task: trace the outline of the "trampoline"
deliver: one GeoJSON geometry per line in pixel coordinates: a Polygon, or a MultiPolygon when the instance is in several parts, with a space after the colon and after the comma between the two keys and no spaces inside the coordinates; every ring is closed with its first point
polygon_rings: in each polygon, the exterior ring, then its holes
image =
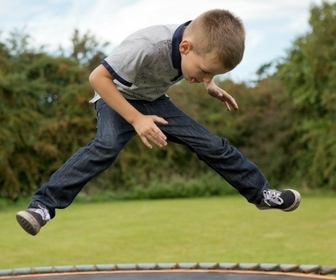
{"type": "Polygon", "coordinates": [[[170,264],[167,263],[163,264],[112,264],[90,265],[60,266],[24,268],[0,270],[0,280],[5,279],[22,279],[30,280],[34,279],[45,280],[91,280],[95,279],[100,280],[301,280],[316,280],[321,279],[336,280],[336,267],[313,265],[273,264],[255,264],[247,263],[243,264],[233,263],[188,263],[170,264]]]}

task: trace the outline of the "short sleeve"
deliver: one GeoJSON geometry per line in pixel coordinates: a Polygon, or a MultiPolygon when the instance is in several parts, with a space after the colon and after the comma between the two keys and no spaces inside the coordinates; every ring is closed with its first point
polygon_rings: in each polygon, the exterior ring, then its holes
{"type": "Polygon", "coordinates": [[[115,79],[126,86],[130,87],[134,82],[139,70],[149,64],[154,50],[153,46],[146,38],[142,39],[138,39],[134,40],[127,40],[123,41],[120,45],[115,48],[109,56],[104,59],[102,63],[115,79]]]}

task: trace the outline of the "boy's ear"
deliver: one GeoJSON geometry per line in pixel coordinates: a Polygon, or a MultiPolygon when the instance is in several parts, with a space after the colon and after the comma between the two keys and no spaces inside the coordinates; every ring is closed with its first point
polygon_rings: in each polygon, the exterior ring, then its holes
{"type": "Polygon", "coordinates": [[[188,40],[183,40],[180,44],[179,46],[179,50],[181,54],[186,54],[190,51],[192,50],[192,45],[190,41],[188,40]]]}

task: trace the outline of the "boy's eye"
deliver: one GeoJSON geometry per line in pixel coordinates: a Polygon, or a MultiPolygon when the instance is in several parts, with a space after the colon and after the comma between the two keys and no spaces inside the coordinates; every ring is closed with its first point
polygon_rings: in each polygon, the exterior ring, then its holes
{"type": "Polygon", "coordinates": [[[209,72],[203,69],[201,69],[202,73],[207,74],[209,74],[209,72]]]}

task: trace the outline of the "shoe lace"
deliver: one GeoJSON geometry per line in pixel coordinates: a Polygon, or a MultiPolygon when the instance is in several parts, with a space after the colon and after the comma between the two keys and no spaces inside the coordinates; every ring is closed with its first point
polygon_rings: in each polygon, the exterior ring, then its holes
{"type": "Polygon", "coordinates": [[[50,216],[49,211],[45,208],[44,208],[39,205],[38,204],[39,209],[36,209],[35,212],[39,214],[40,216],[41,214],[41,216],[44,221],[48,221],[50,220],[50,216]]]}
{"type": "Polygon", "coordinates": [[[284,202],[282,198],[280,197],[281,193],[280,191],[272,190],[264,190],[263,193],[264,198],[264,202],[269,206],[271,206],[270,202],[276,204],[276,205],[280,205],[284,202]]]}

